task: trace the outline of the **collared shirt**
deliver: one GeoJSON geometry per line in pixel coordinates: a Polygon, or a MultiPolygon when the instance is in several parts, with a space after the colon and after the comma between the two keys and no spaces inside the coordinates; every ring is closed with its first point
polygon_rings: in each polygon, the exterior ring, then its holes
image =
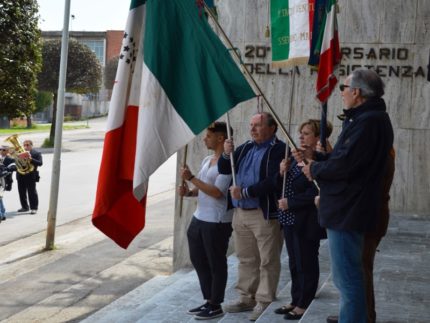
{"type": "MultiPolygon", "coordinates": [[[[273,137],[268,140],[260,144],[253,142],[253,147],[248,151],[241,164],[238,171],[236,178],[238,186],[245,188],[259,182],[260,178],[261,163],[265,153],[270,146],[273,140],[273,137]]],[[[260,207],[259,203],[259,199],[257,198],[246,198],[239,200],[232,199],[233,206],[246,209],[251,209],[260,207]]]]}

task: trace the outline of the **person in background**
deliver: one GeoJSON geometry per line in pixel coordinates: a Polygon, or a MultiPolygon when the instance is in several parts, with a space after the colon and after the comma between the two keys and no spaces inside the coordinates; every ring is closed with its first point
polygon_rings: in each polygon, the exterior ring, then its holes
{"type": "Polygon", "coordinates": [[[227,259],[226,255],[232,230],[231,224],[232,218],[232,212],[227,210],[227,197],[231,179],[231,175],[222,175],[218,173],[217,163],[223,151],[224,142],[227,137],[227,125],[223,122],[216,122],[207,128],[206,134],[203,140],[207,148],[214,151],[214,154],[207,156],[203,161],[198,175],[194,176],[187,166],[181,169],[181,178],[195,186],[191,190],[186,182],[178,188],[179,196],[197,197],[197,207],[187,232],[188,242],[191,261],[198,275],[201,290],[206,303],[193,309],[188,310],[188,314],[195,315],[195,319],[204,320],[218,317],[224,314],[222,307],[227,280],[227,259]]]}
{"type": "MultiPolygon", "coordinates": [[[[291,275],[291,299],[290,303],[275,310],[275,314],[285,314],[284,318],[288,320],[299,320],[302,316],[314,298],[317,290],[319,278],[319,256],[320,239],[326,239],[326,231],[320,227],[318,221],[317,210],[314,204],[314,199],[318,194],[318,190],[314,183],[310,182],[300,170],[305,165],[290,159],[281,161],[279,183],[281,187],[285,173],[286,174],[284,191],[285,195],[279,199],[279,221],[283,228],[285,241],[288,254],[290,275],[291,275]]],[[[301,149],[306,151],[309,159],[313,159],[320,134],[320,120],[310,119],[299,126],[299,137],[301,149]]],[[[332,133],[332,125],[328,122],[327,129],[327,138],[332,133]]]]}
{"type": "Polygon", "coordinates": [[[38,170],[36,169],[41,166],[42,166],[43,162],[42,158],[42,154],[33,148],[33,142],[30,140],[25,140],[23,144],[25,151],[24,153],[20,154],[19,158],[28,159],[34,167],[33,171],[26,174],[21,174],[17,171],[16,177],[17,179],[19,195],[20,199],[21,207],[17,212],[26,212],[30,210],[31,214],[37,214],[39,200],[38,199],[38,194],[36,188],[36,184],[40,179],[38,170]],[[28,200],[26,199],[28,194],[28,200]]]}
{"type": "Polygon", "coordinates": [[[8,152],[9,148],[6,146],[0,146],[0,179],[1,183],[0,192],[0,222],[6,220],[6,211],[4,203],[3,198],[4,191],[11,191],[13,181],[12,176],[12,170],[10,166],[14,163],[14,159],[10,157],[8,152]]]}

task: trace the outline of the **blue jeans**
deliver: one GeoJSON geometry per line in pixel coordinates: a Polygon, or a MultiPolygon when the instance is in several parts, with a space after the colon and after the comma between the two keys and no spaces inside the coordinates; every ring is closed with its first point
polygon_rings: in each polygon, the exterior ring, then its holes
{"type": "Polygon", "coordinates": [[[3,201],[3,197],[0,196],[0,217],[4,216],[5,214],[5,209],[3,201]]]}
{"type": "Polygon", "coordinates": [[[367,323],[365,284],[364,279],[362,257],[364,235],[354,231],[346,231],[327,229],[328,238],[331,263],[331,269],[333,277],[333,281],[340,293],[340,302],[339,323],[367,323]]]}

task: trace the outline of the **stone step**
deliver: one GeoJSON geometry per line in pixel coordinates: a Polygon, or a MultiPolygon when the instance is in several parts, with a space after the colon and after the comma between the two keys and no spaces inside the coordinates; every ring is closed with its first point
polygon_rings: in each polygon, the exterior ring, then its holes
{"type": "Polygon", "coordinates": [[[161,275],[156,276],[122,297],[80,322],[84,323],[103,322],[136,322],[146,313],[141,313],[141,306],[155,295],[185,275],[190,271],[180,270],[169,276],[161,275]]]}
{"type": "MultiPolygon", "coordinates": [[[[197,276],[194,270],[187,273],[179,272],[169,277],[157,278],[143,284],[135,290],[129,293],[87,318],[84,322],[127,322],[154,323],[195,322],[194,317],[186,313],[187,309],[198,306],[203,302],[197,276]],[[162,286],[156,286],[159,282],[162,286]]],[[[290,298],[290,277],[288,269],[288,258],[284,247],[281,257],[282,269],[279,284],[280,288],[278,299],[270,305],[257,322],[284,322],[283,317],[272,313],[274,309],[288,302],[290,298]]],[[[238,296],[234,288],[237,277],[238,261],[234,254],[228,258],[228,278],[225,298],[226,302],[235,300],[238,296]]],[[[324,240],[320,249],[321,277],[321,286],[326,282],[329,272],[328,251],[324,240]]],[[[231,314],[227,313],[222,317],[210,321],[212,322],[228,323],[248,321],[249,312],[231,314]]]]}
{"type": "Polygon", "coordinates": [[[100,304],[113,302],[115,297],[111,290],[115,288],[115,283],[128,277],[133,276],[143,281],[148,280],[161,273],[169,274],[171,263],[171,255],[173,236],[162,241],[134,254],[122,261],[100,272],[96,275],[71,286],[46,298],[7,318],[4,322],[44,322],[48,323],[72,321],[81,318],[85,318],[93,312],[100,308],[100,304]],[[147,263],[143,272],[138,264],[147,263]],[[85,304],[79,304],[84,299],[86,300],[85,304]]]}

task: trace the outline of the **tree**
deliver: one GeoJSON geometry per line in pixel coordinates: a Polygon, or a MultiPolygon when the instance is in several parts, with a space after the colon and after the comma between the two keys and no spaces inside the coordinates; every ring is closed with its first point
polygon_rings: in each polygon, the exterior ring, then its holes
{"type": "Polygon", "coordinates": [[[43,112],[46,108],[52,104],[53,98],[53,94],[50,92],[42,91],[38,91],[36,97],[36,107],[34,113],[43,112]]]}
{"type": "MultiPolygon", "coordinates": [[[[66,79],[66,91],[80,94],[95,93],[100,89],[101,81],[101,65],[95,55],[88,46],[80,43],[76,40],[70,38],[68,49],[68,55],[66,79]]],[[[58,84],[59,80],[60,59],[61,53],[61,40],[48,40],[43,42],[42,55],[43,59],[42,70],[38,77],[39,83],[39,90],[53,92],[53,117],[51,127],[49,140],[53,144],[55,135],[56,109],[58,84]]]]}
{"type": "Polygon", "coordinates": [[[118,65],[119,57],[117,56],[109,60],[105,67],[104,72],[104,87],[109,90],[113,90],[114,80],[115,82],[116,73],[118,65]]]}
{"type": "Polygon", "coordinates": [[[0,3],[0,110],[2,115],[6,115],[9,119],[24,115],[29,117],[35,108],[35,97],[37,90],[37,76],[41,67],[41,44],[40,31],[38,28],[38,6],[36,0],[2,0],[0,3]]]}

